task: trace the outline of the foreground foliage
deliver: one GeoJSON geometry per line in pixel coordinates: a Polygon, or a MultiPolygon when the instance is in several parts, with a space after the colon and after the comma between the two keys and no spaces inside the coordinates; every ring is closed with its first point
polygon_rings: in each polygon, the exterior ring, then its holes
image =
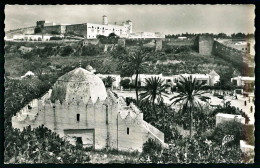
{"type": "Polygon", "coordinates": [[[4,154],[6,163],[63,163],[67,164],[76,163],[85,163],[89,161],[89,157],[86,152],[86,149],[82,148],[82,146],[73,146],[67,141],[61,138],[55,133],[43,126],[40,126],[32,130],[30,126],[21,131],[17,129],[13,129],[7,128],[5,132],[6,136],[5,143],[5,150],[4,154]]]}
{"type": "Polygon", "coordinates": [[[161,147],[159,143],[153,140],[149,140],[145,143],[143,147],[144,151],[143,152],[140,157],[140,161],[144,163],[253,163],[254,154],[250,154],[248,155],[241,152],[239,145],[235,145],[223,146],[213,141],[208,140],[204,138],[197,134],[195,134],[192,139],[188,137],[183,138],[181,137],[172,141],[167,149],[160,150],[161,147]],[[151,150],[144,150],[149,148],[151,150]]]}

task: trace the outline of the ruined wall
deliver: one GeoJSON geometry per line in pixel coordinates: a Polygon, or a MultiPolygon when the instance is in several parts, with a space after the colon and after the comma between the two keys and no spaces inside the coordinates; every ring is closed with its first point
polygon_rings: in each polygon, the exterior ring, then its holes
{"type": "Polygon", "coordinates": [[[29,34],[34,34],[34,32],[35,26],[32,27],[22,28],[21,29],[11,30],[7,32],[6,32],[5,36],[6,34],[7,39],[12,39],[14,35],[18,35],[29,34]]]}
{"type": "Polygon", "coordinates": [[[42,28],[42,32],[45,33],[52,34],[52,32],[56,32],[60,34],[64,34],[66,29],[66,26],[64,25],[56,25],[52,26],[44,26],[46,27],[42,28]]]}
{"type": "Polygon", "coordinates": [[[161,39],[157,39],[156,41],[155,39],[155,50],[157,51],[161,51],[162,49],[162,40],[161,39]]]}
{"type": "Polygon", "coordinates": [[[226,46],[216,41],[215,41],[213,45],[213,47],[212,54],[213,54],[222,58],[227,61],[232,62],[234,66],[239,67],[241,67],[241,65],[243,62],[243,57],[246,57],[246,53],[243,52],[231,47],[226,46]]]}
{"type": "Polygon", "coordinates": [[[210,55],[212,54],[212,50],[214,41],[212,37],[200,37],[199,42],[199,53],[203,55],[210,55]]]}

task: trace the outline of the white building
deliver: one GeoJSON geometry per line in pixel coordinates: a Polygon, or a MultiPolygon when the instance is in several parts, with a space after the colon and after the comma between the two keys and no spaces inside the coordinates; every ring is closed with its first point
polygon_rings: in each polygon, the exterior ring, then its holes
{"type": "MultiPolygon", "coordinates": [[[[144,80],[152,77],[160,77],[158,78],[163,79],[162,76],[163,78],[162,74],[157,75],[147,74],[139,74],[138,77],[138,86],[145,86],[146,83],[144,82],[147,80],[144,80]]],[[[136,83],[135,82],[136,75],[134,75],[136,74],[132,75],[131,79],[132,83],[136,83]]]]}
{"type": "Polygon", "coordinates": [[[218,83],[220,78],[220,76],[213,70],[208,74],[187,74],[175,75],[174,77],[174,81],[177,83],[179,80],[181,76],[186,77],[192,76],[192,78],[196,78],[197,82],[198,80],[199,82],[200,83],[204,82],[206,84],[204,85],[214,86],[214,84],[218,83]]]}
{"type": "Polygon", "coordinates": [[[186,40],[188,38],[186,37],[178,37],[179,40],[186,40]]]}
{"type": "Polygon", "coordinates": [[[231,82],[236,85],[239,86],[246,86],[244,85],[254,86],[255,78],[255,77],[242,76],[238,76],[238,77],[231,78],[231,82]]]}
{"type": "Polygon", "coordinates": [[[142,39],[157,38],[165,38],[165,35],[163,33],[159,32],[134,32],[136,33],[132,33],[129,35],[129,39],[142,39]]]}
{"type": "Polygon", "coordinates": [[[127,38],[132,31],[132,22],[129,20],[126,21],[121,24],[110,24],[109,25],[107,16],[104,15],[103,18],[103,22],[102,24],[88,23],[79,24],[69,25],[66,26],[66,33],[70,33],[72,32],[79,35],[83,35],[85,38],[90,39],[96,39],[98,35],[109,36],[109,34],[113,33],[117,35],[122,38],[127,38]]]}
{"type": "Polygon", "coordinates": [[[104,79],[110,76],[111,78],[112,76],[113,82],[112,84],[113,88],[120,89],[120,86],[121,76],[116,74],[98,74],[96,75],[102,79],[104,79]]]}

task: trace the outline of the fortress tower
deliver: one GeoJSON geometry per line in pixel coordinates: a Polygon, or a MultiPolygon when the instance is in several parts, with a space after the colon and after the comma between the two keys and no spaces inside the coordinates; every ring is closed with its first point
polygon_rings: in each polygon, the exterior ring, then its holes
{"type": "Polygon", "coordinates": [[[108,19],[106,15],[104,15],[103,18],[103,25],[108,25],[108,19]]]}

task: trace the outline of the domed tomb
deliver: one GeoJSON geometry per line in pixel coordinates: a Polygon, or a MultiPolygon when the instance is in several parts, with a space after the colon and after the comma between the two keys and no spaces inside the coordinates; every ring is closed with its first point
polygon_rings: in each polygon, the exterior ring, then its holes
{"type": "Polygon", "coordinates": [[[50,99],[52,103],[56,101],[54,100],[58,100],[62,103],[65,99],[68,102],[74,100],[76,101],[83,100],[84,103],[88,103],[90,96],[93,103],[97,102],[98,96],[101,101],[102,101],[106,99],[107,95],[107,93],[104,85],[102,80],[97,76],[90,72],[80,67],[73,70],[65,74],[58,79],[54,85],[52,91],[50,99]]]}

